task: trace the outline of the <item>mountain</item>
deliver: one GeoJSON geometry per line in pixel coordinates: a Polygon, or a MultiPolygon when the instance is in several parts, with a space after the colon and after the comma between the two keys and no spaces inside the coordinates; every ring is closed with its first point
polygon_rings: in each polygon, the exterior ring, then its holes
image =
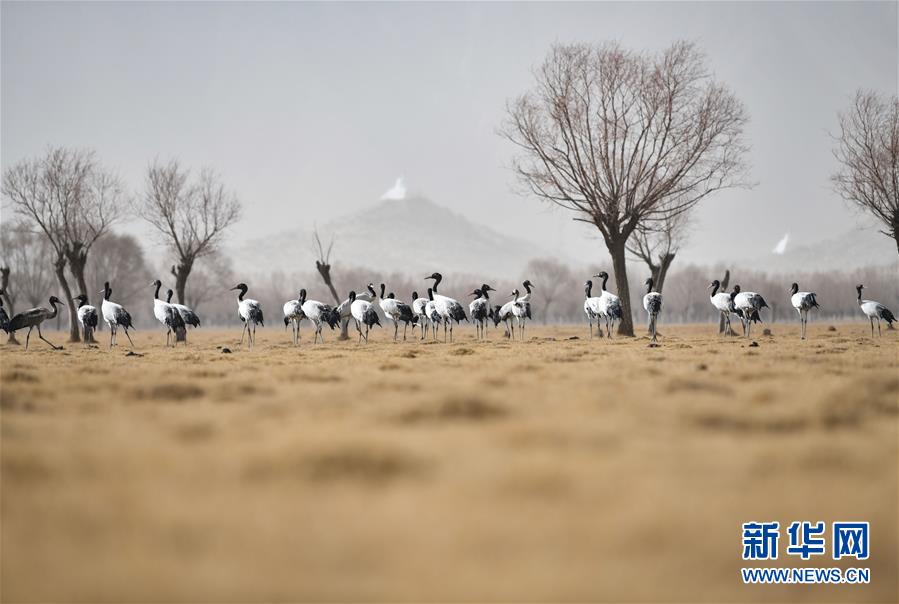
{"type": "Polygon", "coordinates": [[[743,259],[736,262],[738,266],[755,266],[773,272],[832,270],[852,270],[866,267],[892,265],[896,264],[898,259],[895,241],[871,229],[861,229],[855,228],[836,237],[808,244],[788,247],[783,254],[772,253],[752,259],[743,259]]]}
{"type": "MultiPolygon", "coordinates": [[[[368,267],[376,270],[414,274],[435,272],[499,275],[519,275],[531,258],[556,255],[528,241],[502,234],[423,197],[412,198],[383,200],[357,213],[341,217],[319,227],[318,231],[325,245],[334,237],[334,251],[330,261],[346,266],[368,267]]],[[[261,266],[270,271],[282,270],[286,272],[314,269],[316,257],[312,244],[313,236],[311,228],[286,231],[240,245],[234,256],[237,271],[255,272],[261,266]]]]}

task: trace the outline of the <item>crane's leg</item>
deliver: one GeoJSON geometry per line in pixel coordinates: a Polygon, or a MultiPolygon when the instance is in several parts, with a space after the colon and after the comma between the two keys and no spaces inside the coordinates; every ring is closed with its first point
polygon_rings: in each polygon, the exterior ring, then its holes
{"type": "MultiPolygon", "coordinates": [[[[35,327],[31,326],[26,336],[26,346],[25,350],[29,349],[28,348],[30,336],[31,333],[34,328],[35,327]]],[[[873,336],[873,322],[872,324],[872,338],[873,336]]]]}
{"type": "Polygon", "coordinates": [[[244,336],[247,330],[247,324],[245,321],[242,330],[241,339],[238,346],[242,346],[244,338],[244,336]]]}
{"type": "MultiPolygon", "coordinates": [[[[881,326],[881,321],[879,317],[877,319],[878,337],[882,337],[881,326]]],[[[40,334],[40,329],[38,325],[38,330],[40,334]]]]}
{"type": "Polygon", "coordinates": [[[398,322],[396,321],[394,321],[395,328],[394,341],[395,342],[397,342],[398,338],[398,322]]]}
{"type": "Polygon", "coordinates": [[[43,337],[41,332],[40,325],[36,325],[38,332],[40,340],[41,339],[51,346],[54,350],[58,350],[62,347],[58,347],[51,343],[50,341],[43,337]]]}
{"type": "Polygon", "coordinates": [[[124,327],[124,331],[131,347],[132,348],[134,348],[134,345],[129,333],[127,326],[125,329],[124,327]]]}
{"type": "MultiPolygon", "coordinates": [[[[407,322],[405,323],[404,324],[404,335],[403,340],[405,343],[407,336],[407,330],[409,326],[408,322],[407,322]]],[[[414,329],[414,324],[413,326],[413,331],[414,329]]]]}

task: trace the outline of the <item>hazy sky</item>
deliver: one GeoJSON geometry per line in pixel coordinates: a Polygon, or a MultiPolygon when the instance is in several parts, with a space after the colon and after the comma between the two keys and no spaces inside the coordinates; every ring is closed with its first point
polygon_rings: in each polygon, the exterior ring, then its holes
{"type": "MultiPolygon", "coordinates": [[[[542,246],[581,254],[595,248],[590,230],[572,223],[568,214],[512,193],[509,144],[496,135],[506,101],[532,85],[531,67],[539,63],[553,42],[617,40],[628,47],[655,50],[681,38],[695,40],[707,52],[709,68],[743,100],[752,119],[747,131],[755,190],[726,192],[703,202],[687,254],[692,259],[740,258],[768,252],[789,232],[789,246],[816,241],[863,223],[829,188],[828,177],[834,168],[829,133],[835,131],[837,111],[848,104],[859,86],[894,93],[897,87],[897,3],[773,3],[364,3],[2,3],[2,166],[55,145],[90,146],[135,189],[141,187],[143,171],[151,158],[176,156],[189,165],[215,167],[244,201],[247,212],[233,234],[238,241],[328,219],[373,203],[402,175],[410,193],[420,193],[502,231],[540,240],[542,246]]],[[[145,232],[137,222],[129,230],[145,232]]]]}

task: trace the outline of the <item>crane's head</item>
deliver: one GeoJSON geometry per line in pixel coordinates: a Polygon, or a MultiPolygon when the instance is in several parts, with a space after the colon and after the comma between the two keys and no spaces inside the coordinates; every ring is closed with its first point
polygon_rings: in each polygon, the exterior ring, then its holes
{"type": "Polygon", "coordinates": [[[172,289],[168,289],[166,293],[166,303],[170,303],[174,293],[172,289]]]}
{"type": "Polygon", "coordinates": [[[301,289],[298,296],[298,300],[301,304],[305,302],[307,296],[307,292],[306,289],[301,289]]]}
{"type": "Polygon", "coordinates": [[[740,285],[738,284],[736,285],[735,285],[732,291],[732,294],[735,295],[740,293],[741,289],[740,285]]]}
{"type": "Polygon", "coordinates": [[[53,305],[58,304],[62,304],[62,302],[55,296],[50,296],[49,301],[50,304],[53,305]]]}
{"type": "Polygon", "coordinates": [[[479,297],[482,295],[482,290],[480,289],[475,289],[469,294],[470,296],[479,297]]]}
{"type": "Polygon", "coordinates": [[[351,304],[356,300],[356,292],[352,290],[351,290],[348,295],[348,299],[351,304]]]}
{"type": "Polygon", "coordinates": [[[792,295],[797,293],[799,288],[798,283],[793,282],[790,289],[790,294],[792,295]]]}
{"type": "Polygon", "coordinates": [[[87,300],[87,296],[83,293],[80,294],[72,298],[72,301],[75,301],[80,303],[81,304],[85,303],[87,300]]]}
{"type": "Polygon", "coordinates": [[[425,279],[433,279],[438,281],[442,279],[442,275],[437,272],[433,272],[430,276],[426,276],[425,279]]]}
{"type": "Polygon", "coordinates": [[[517,289],[515,289],[511,292],[510,297],[513,298],[517,298],[519,295],[519,290],[517,289]]]}
{"type": "Polygon", "coordinates": [[[860,293],[864,289],[864,285],[862,284],[860,284],[856,286],[857,291],[860,293]]]}
{"type": "Polygon", "coordinates": [[[377,295],[375,291],[373,283],[368,283],[366,287],[373,297],[377,297],[377,295]]]}
{"type": "Polygon", "coordinates": [[[651,289],[654,283],[654,282],[651,276],[645,280],[644,285],[648,286],[651,289]]]}
{"type": "Polygon", "coordinates": [[[481,288],[479,289],[485,292],[493,291],[497,291],[489,285],[487,284],[482,284],[481,288]]]}
{"type": "Polygon", "coordinates": [[[526,290],[529,290],[530,288],[534,288],[534,285],[529,281],[531,280],[525,280],[522,285],[524,286],[526,290]]]}
{"type": "Polygon", "coordinates": [[[417,291],[413,291],[412,294],[412,299],[413,301],[419,298],[418,293],[417,291]]]}
{"type": "Polygon", "coordinates": [[[160,280],[158,279],[157,279],[150,284],[151,287],[161,287],[162,284],[160,280]]]}
{"type": "Polygon", "coordinates": [[[716,289],[720,287],[720,282],[716,279],[711,282],[707,289],[716,289]]]}
{"type": "Polygon", "coordinates": [[[383,299],[386,288],[386,285],[383,283],[382,284],[381,282],[380,287],[381,296],[383,299]]]}
{"type": "Polygon", "coordinates": [[[238,283],[235,287],[231,288],[231,291],[236,291],[234,290],[240,291],[245,294],[248,290],[247,284],[243,283],[238,283]]]}

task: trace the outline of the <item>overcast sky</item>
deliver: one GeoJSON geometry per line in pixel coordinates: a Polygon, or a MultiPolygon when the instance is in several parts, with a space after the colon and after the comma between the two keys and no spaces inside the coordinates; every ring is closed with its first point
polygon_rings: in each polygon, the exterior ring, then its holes
{"type": "Polygon", "coordinates": [[[233,234],[240,241],[327,219],[372,204],[402,175],[408,188],[502,231],[540,240],[543,247],[582,255],[595,247],[590,230],[572,223],[568,214],[513,193],[509,144],[496,135],[506,101],[532,85],[531,67],[539,63],[553,42],[617,40],[632,48],[658,50],[680,38],[695,40],[707,52],[709,68],[743,100],[749,112],[753,191],[724,192],[703,202],[686,255],[693,259],[742,258],[769,252],[789,232],[789,246],[818,241],[864,223],[829,188],[828,178],[834,169],[829,132],[835,131],[837,111],[846,106],[859,86],[895,94],[897,86],[897,3],[775,2],[633,3],[367,4],[299,3],[2,3],[2,167],[42,151],[48,145],[90,146],[136,190],[141,184],[143,171],[152,157],[178,157],[188,165],[215,167],[246,204],[245,216],[233,234]]]}

